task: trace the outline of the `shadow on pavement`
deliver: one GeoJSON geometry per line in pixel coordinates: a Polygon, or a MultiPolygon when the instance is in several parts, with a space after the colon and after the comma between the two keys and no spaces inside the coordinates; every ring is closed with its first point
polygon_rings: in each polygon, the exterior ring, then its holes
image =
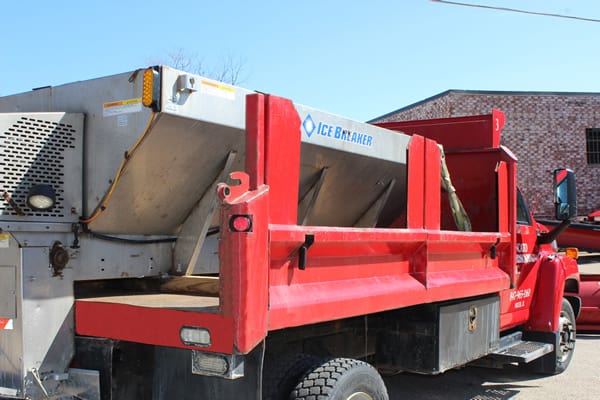
{"type": "Polygon", "coordinates": [[[413,399],[444,400],[505,400],[515,398],[523,387],[534,388],[539,385],[535,382],[545,376],[529,373],[515,366],[508,366],[503,369],[491,369],[475,367],[468,367],[458,370],[453,370],[437,376],[430,376],[404,373],[384,378],[388,387],[391,400],[408,398],[413,399]],[[528,381],[527,385],[523,385],[523,381],[528,381]],[[516,381],[520,382],[510,384],[516,381]]]}

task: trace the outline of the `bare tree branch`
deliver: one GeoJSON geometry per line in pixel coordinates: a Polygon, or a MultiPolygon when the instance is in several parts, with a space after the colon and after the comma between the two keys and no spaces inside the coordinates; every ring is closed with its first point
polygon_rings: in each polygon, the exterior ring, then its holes
{"type": "Polygon", "coordinates": [[[234,85],[238,84],[247,78],[243,75],[244,71],[245,61],[242,57],[236,57],[229,55],[222,60],[220,68],[217,70],[213,70],[211,76],[215,79],[229,83],[234,85]]]}
{"type": "Polygon", "coordinates": [[[164,64],[174,68],[190,72],[220,81],[234,85],[242,83],[247,77],[244,72],[246,61],[241,57],[235,57],[231,55],[222,58],[219,66],[210,69],[206,68],[203,60],[195,53],[188,53],[184,48],[180,48],[173,51],[168,52],[166,56],[153,58],[148,60],[150,64],[164,64]]]}

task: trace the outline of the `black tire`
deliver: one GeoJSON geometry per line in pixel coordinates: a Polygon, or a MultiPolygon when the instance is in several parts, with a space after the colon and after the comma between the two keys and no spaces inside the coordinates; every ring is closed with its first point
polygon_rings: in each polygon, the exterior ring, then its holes
{"type": "Polygon", "coordinates": [[[288,399],[293,400],[390,400],[383,380],[375,368],[363,361],[343,358],[337,358],[325,362],[306,374],[294,389],[288,399]]]}
{"type": "Polygon", "coordinates": [[[308,354],[298,353],[284,355],[273,359],[266,359],[264,367],[262,393],[262,400],[287,400],[291,392],[299,381],[302,376],[321,362],[321,358],[308,354]]]}
{"type": "Polygon", "coordinates": [[[559,330],[557,333],[557,345],[555,351],[556,367],[554,373],[560,373],[566,370],[571,361],[574,352],[576,337],[576,318],[572,307],[570,303],[567,299],[563,298],[561,311],[559,319],[559,330]]]}
{"type": "Polygon", "coordinates": [[[573,309],[570,303],[567,299],[563,298],[561,310],[559,318],[559,326],[557,331],[552,334],[551,342],[554,346],[554,351],[538,360],[532,362],[531,369],[535,372],[550,375],[560,374],[565,371],[571,362],[575,346],[576,329],[575,316],[573,309]]]}

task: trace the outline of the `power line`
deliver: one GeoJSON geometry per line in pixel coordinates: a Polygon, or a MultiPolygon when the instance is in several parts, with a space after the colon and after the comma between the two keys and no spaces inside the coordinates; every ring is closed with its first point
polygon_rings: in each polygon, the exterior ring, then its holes
{"type": "Polygon", "coordinates": [[[545,16],[578,20],[582,21],[593,22],[600,22],[600,20],[596,19],[583,17],[573,16],[561,14],[530,11],[526,10],[503,7],[466,3],[450,1],[442,0],[431,0],[431,1],[440,3],[444,4],[487,9],[519,13],[532,15],[545,16]]]}

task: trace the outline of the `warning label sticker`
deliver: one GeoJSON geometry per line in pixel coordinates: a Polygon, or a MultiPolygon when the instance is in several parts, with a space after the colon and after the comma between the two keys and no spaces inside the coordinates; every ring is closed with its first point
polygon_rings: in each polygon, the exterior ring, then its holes
{"type": "Polygon", "coordinates": [[[140,112],[142,109],[142,98],[136,98],[132,99],[125,100],[106,103],[103,104],[103,116],[108,117],[120,115],[130,113],[140,112]]]}
{"type": "Polygon", "coordinates": [[[235,100],[235,88],[230,86],[225,85],[220,83],[206,80],[201,80],[201,87],[200,92],[203,93],[224,98],[231,100],[235,100]]]}
{"type": "Polygon", "coordinates": [[[10,235],[5,233],[1,233],[3,234],[0,234],[0,248],[7,248],[9,247],[9,243],[10,235]]]}
{"type": "Polygon", "coordinates": [[[0,318],[0,330],[12,330],[14,329],[13,324],[13,319],[0,318]]]}

